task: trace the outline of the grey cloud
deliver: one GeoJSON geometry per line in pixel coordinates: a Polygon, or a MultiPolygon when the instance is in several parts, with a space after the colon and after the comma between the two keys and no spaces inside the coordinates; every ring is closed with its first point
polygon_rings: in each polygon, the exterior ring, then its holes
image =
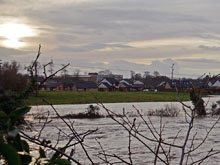
{"type": "Polygon", "coordinates": [[[121,74],[125,76],[126,77],[130,77],[130,71],[134,71],[136,73],[140,73],[143,75],[145,71],[147,71],[151,72],[151,74],[155,71],[157,71],[162,75],[170,76],[171,70],[171,66],[174,62],[175,63],[175,67],[174,65],[175,70],[175,74],[179,74],[178,69],[179,71],[179,66],[177,62],[172,60],[173,59],[167,59],[162,61],[158,60],[153,61],[152,64],[148,65],[135,63],[136,62],[130,62],[123,60],[115,60],[108,63],[109,64],[94,62],[94,63],[86,61],[80,60],[74,61],[76,62],[71,63],[72,68],[77,69],[77,68],[84,71],[91,72],[103,70],[108,69],[112,71],[113,73],[117,74],[121,74]]]}
{"type": "Polygon", "coordinates": [[[29,14],[35,18],[40,20],[57,28],[69,27],[75,29],[76,33],[84,31],[90,31],[89,35],[96,37],[101,37],[108,33],[111,38],[131,39],[136,38],[157,37],[174,35],[173,33],[178,36],[185,35],[193,34],[199,31],[204,32],[204,22],[206,27],[208,25],[210,20],[205,17],[196,14],[192,12],[186,13],[183,9],[179,11],[172,11],[164,10],[163,7],[160,7],[159,2],[153,3],[154,7],[148,6],[149,4],[152,5],[152,3],[145,3],[142,1],[135,2],[129,1],[125,3],[125,1],[115,1],[109,4],[104,1],[101,2],[103,3],[97,2],[92,5],[87,5],[83,4],[78,6],[79,5],[72,4],[65,6],[50,9],[41,10],[40,12],[37,10],[31,11],[29,14]],[[123,8],[119,6],[124,6],[123,8]]]}
{"type": "Polygon", "coordinates": [[[188,62],[196,63],[211,64],[218,64],[219,66],[220,62],[219,60],[211,59],[207,59],[201,58],[199,59],[178,59],[177,61],[189,63],[188,62]]]}
{"type": "Polygon", "coordinates": [[[200,73],[208,73],[213,70],[217,71],[218,70],[220,65],[220,61],[213,60],[209,59],[179,59],[175,60],[171,59],[159,60],[154,60],[153,59],[152,64],[146,65],[133,62],[129,62],[125,60],[115,60],[111,61],[107,64],[103,62],[98,62],[90,60],[86,60],[76,59],[78,60],[73,60],[71,61],[71,65],[69,69],[69,73],[73,73],[76,69],[80,69],[82,72],[80,73],[87,72],[96,72],[107,69],[111,70],[113,73],[118,74],[122,74],[126,77],[130,77],[130,71],[132,70],[138,73],[144,74],[145,71],[149,71],[151,74],[155,71],[157,71],[162,75],[164,75],[170,77],[171,75],[171,67],[173,63],[174,65],[174,76],[177,77],[187,77],[191,75],[192,76],[198,77],[200,73]],[[199,74],[198,72],[198,70],[200,70],[199,74]],[[191,72],[188,71],[191,70],[191,72]]]}
{"type": "Polygon", "coordinates": [[[65,34],[61,33],[56,35],[56,39],[60,42],[69,43],[73,42],[73,40],[79,38],[77,36],[69,34],[65,34]]]}
{"type": "Polygon", "coordinates": [[[149,71],[151,72],[155,71],[159,71],[161,73],[165,75],[169,75],[170,76],[169,74],[171,73],[171,66],[174,64],[175,73],[179,74],[179,68],[180,68],[179,64],[175,61],[171,59],[166,59],[161,61],[159,60],[155,60],[151,62],[153,63],[148,66],[149,67],[149,71]]]}
{"type": "Polygon", "coordinates": [[[215,34],[212,34],[207,33],[203,34],[194,34],[193,36],[199,37],[205,39],[211,39],[220,40],[220,36],[215,34]]]}
{"type": "MultiPolygon", "coordinates": [[[[220,0],[209,1],[205,0],[186,0],[180,1],[162,0],[152,1],[140,0],[136,1],[132,0],[92,0],[81,3],[76,3],[68,1],[44,0],[37,1],[31,0],[0,0],[1,4],[0,9],[0,13],[1,17],[10,16],[9,20],[13,18],[25,18],[28,22],[39,26],[39,31],[43,31],[39,36],[27,39],[24,41],[39,42],[46,45],[48,51],[42,57],[42,59],[52,59],[64,62],[66,61],[71,62],[77,61],[91,67],[104,68],[108,68],[112,69],[117,68],[123,70],[152,71],[157,70],[162,73],[171,73],[171,64],[175,63],[175,71],[179,72],[187,68],[203,67],[202,61],[160,60],[170,58],[191,57],[195,54],[214,53],[219,50],[219,47],[209,47],[201,44],[200,49],[193,49],[189,48],[183,49],[179,47],[163,49],[140,49],[132,48],[122,44],[106,44],[109,43],[123,43],[147,40],[166,38],[198,37],[204,39],[219,39],[218,34],[220,34],[220,25],[219,16],[220,0]],[[149,57],[148,63],[152,59],[156,59],[149,65],[125,62],[139,59],[139,63],[143,57],[146,61],[149,57]],[[97,50],[108,48],[122,48],[107,52],[96,51],[97,50]],[[106,60],[109,64],[101,63],[106,60]],[[76,46],[77,44],[85,46],[76,46]]],[[[0,48],[0,53],[7,54],[8,59],[16,56],[9,56],[10,53],[19,56],[25,52],[9,52],[0,48]]],[[[206,61],[205,65],[207,69],[211,66],[212,61],[206,61]]],[[[213,68],[217,68],[218,64],[213,62],[213,68]]]]}
{"type": "Polygon", "coordinates": [[[14,49],[8,48],[0,47],[0,56],[2,60],[17,60],[15,59],[10,59],[15,56],[13,55],[19,55],[17,56],[21,55],[24,55],[30,53],[30,51],[22,51],[14,49]]]}
{"type": "Polygon", "coordinates": [[[114,69],[121,70],[129,71],[130,72],[131,70],[135,71],[139,72],[137,71],[142,71],[146,70],[146,65],[144,64],[139,64],[126,61],[120,60],[116,61],[112,61],[109,65],[109,67],[114,69]]]}
{"type": "Polygon", "coordinates": [[[213,59],[204,59],[200,58],[202,59],[178,59],[177,61],[180,63],[182,68],[188,68],[201,69],[206,71],[204,72],[210,72],[212,70],[219,70],[220,62],[219,60],[213,59]]]}
{"type": "Polygon", "coordinates": [[[205,50],[214,51],[219,51],[220,49],[220,47],[215,46],[211,46],[201,45],[198,47],[205,50]]]}
{"type": "Polygon", "coordinates": [[[115,74],[121,74],[125,76],[126,77],[130,77],[130,71],[132,70],[136,72],[137,73],[143,73],[147,70],[147,66],[143,64],[139,64],[125,61],[121,60],[118,60],[112,61],[107,64],[99,62],[92,62],[80,60],[74,61],[76,62],[71,63],[72,68],[75,69],[77,68],[81,70],[82,71],[93,72],[97,72],[103,70],[109,69],[110,70],[115,74]]]}
{"type": "Polygon", "coordinates": [[[131,47],[126,45],[120,44],[107,44],[96,43],[92,44],[89,44],[81,46],[62,46],[57,48],[56,50],[59,51],[74,52],[87,52],[101,49],[108,48],[133,48],[131,47]]]}

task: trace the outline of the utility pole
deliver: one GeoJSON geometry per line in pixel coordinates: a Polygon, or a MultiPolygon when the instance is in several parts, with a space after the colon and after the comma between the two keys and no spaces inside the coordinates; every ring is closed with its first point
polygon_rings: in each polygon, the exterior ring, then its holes
{"type": "Polygon", "coordinates": [[[0,71],[1,73],[2,64],[2,60],[0,60],[0,71]]]}
{"type": "Polygon", "coordinates": [[[173,75],[174,69],[174,65],[173,63],[171,67],[172,71],[171,76],[172,82],[173,80],[173,75]]]}

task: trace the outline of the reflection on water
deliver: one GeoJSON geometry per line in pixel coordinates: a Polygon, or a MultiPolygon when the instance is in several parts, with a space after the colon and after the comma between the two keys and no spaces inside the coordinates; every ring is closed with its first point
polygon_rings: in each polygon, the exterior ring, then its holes
{"type": "MultiPolygon", "coordinates": [[[[100,142],[106,153],[112,154],[116,154],[123,158],[128,159],[128,133],[120,126],[110,118],[103,118],[99,119],[74,119],[74,128],[80,133],[81,133],[98,128],[98,131],[86,138],[85,141],[86,147],[89,153],[96,162],[102,162],[97,156],[101,152],[102,152],[96,140],[100,142]]],[[[163,133],[164,141],[172,143],[178,131],[181,131],[175,144],[183,144],[187,128],[183,111],[182,111],[178,117],[163,117],[162,122],[166,125],[163,133]]],[[[123,108],[128,112],[136,112],[133,106],[142,111],[142,114],[146,114],[150,110],[160,109],[162,107],[168,104],[175,106],[182,109],[182,104],[175,102],[170,103],[158,102],[151,102],[149,103],[113,103],[103,104],[109,109],[118,113],[123,113],[123,108]]],[[[142,144],[138,141],[132,138],[132,145],[131,150],[134,164],[151,164],[154,159],[154,155],[142,144]]],[[[200,159],[207,154],[207,153],[211,148],[218,149],[220,148],[220,142],[219,138],[220,132],[220,124],[217,124],[215,128],[209,136],[205,144],[192,155],[194,160],[200,159]]],[[[195,120],[193,132],[190,138],[191,140],[197,132],[195,143],[200,143],[206,132],[206,130],[211,127],[218,117],[213,117],[199,118],[195,120]]],[[[72,134],[71,133],[64,123],[59,119],[53,119],[53,121],[47,125],[43,133],[43,136],[55,142],[58,137],[58,131],[57,127],[68,134],[72,134]]],[[[55,105],[56,108],[61,115],[72,113],[85,112],[89,104],[78,104],[76,105],[55,105]]],[[[52,117],[54,114],[50,106],[34,106],[28,116],[38,113],[43,113],[49,111],[52,117]]],[[[76,147],[76,154],[74,155],[81,163],[86,164],[88,163],[84,154],[80,147],[76,147]]],[[[140,124],[139,130],[145,135],[150,137],[151,135],[146,126],[140,118],[137,118],[137,125],[140,124]]],[[[179,162],[179,158],[180,150],[173,149],[171,152],[172,159],[171,164],[175,164],[179,162]]],[[[220,164],[218,154],[204,162],[204,164],[220,164]]],[[[206,98],[207,108],[210,108],[213,103],[220,99],[220,97],[206,98]]],[[[157,130],[159,129],[160,123],[160,117],[151,117],[151,120],[157,130]]],[[[42,125],[38,120],[34,120],[35,134],[39,131],[42,125]]],[[[68,139],[64,136],[61,136],[60,143],[64,145],[68,139]]],[[[144,141],[153,149],[155,148],[155,144],[148,141],[144,141]]],[[[106,112],[101,108],[101,113],[105,114],[106,112]]],[[[186,102],[187,105],[191,105],[190,102],[186,102]]],[[[134,116],[130,118],[132,122],[134,116]]],[[[147,119],[147,115],[143,117],[147,119]]],[[[168,151],[168,148],[164,149],[168,151]]]]}

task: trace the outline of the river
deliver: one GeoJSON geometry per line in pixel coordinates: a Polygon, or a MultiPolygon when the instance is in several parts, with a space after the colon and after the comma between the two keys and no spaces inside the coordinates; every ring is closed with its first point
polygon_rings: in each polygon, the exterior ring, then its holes
{"type": "MultiPolygon", "coordinates": [[[[126,131],[118,124],[110,118],[101,118],[99,119],[72,119],[69,121],[74,123],[73,125],[76,131],[80,134],[90,130],[98,129],[96,132],[86,137],[84,143],[89,154],[97,164],[104,164],[102,160],[98,158],[103,151],[98,143],[99,142],[107,154],[115,154],[128,161],[128,147],[129,143],[128,132],[126,131]]],[[[147,112],[150,110],[155,110],[168,105],[177,107],[180,111],[179,117],[163,117],[161,122],[165,125],[163,133],[163,137],[166,142],[173,142],[177,133],[181,130],[175,144],[183,144],[188,126],[185,120],[184,112],[180,103],[176,102],[148,102],[146,103],[108,103],[103,105],[107,108],[116,113],[122,114],[124,109],[125,111],[130,113],[129,118],[132,122],[135,117],[137,121],[137,125],[140,124],[139,129],[143,134],[150,137],[152,136],[141,118],[137,114],[133,106],[133,105],[142,112],[146,120],[148,119],[147,112]]],[[[194,161],[200,159],[205,156],[210,149],[220,149],[220,123],[218,123],[209,135],[206,141],[196,152],[192,154],[192,159],[189,160],[194,161]]],[[[135,139],[131,138],[131,148],[133,164],[152,164],[154,160],[154,155],[145,146],[135,139]]],[[[197,134],[195,138],[195,145],[200,143],[206,134],[206,132],[218,118],[218,116],[209,116],[202,118],[196,118],[194,124],[190,139],[192,139],[193,135],[197,134]]],[[[54,144],[58,137],[58,128],[67,134],[71,133],[67,126],[59,119],[52,118],[52,122],[47,125],[42,133],[42,137],[51,140],[54,144]]],[[[37,134],[42,126],[43,122],[39,122],[39,119],[32,119],[37,114],[43,114],[49,111],[51,117],[56,115],[50,106],[33,106],[27,117],[34,125],[32,132],[27,132],[31,135],[37,134]]],[[[73,105],[55,105],[56,110],[62,115],[74,113],[85,112],[87,107],[91,104],[77,104],[73,105]]],[[[83,164],[90,164],[80,146],[76,146],[75,151],[74,158],[78,160],[83,164]]],[[[170,164],[178,164],[180,157],[180,149],[171,149],[171,156],[172,158],[170,164]]],[[[204,161],[204,164],[216,165],[220,163],[219,154],[204,161]]],[[[211,105],[220,99],[220,96],[209,97],[204,99],[207,104],[207,109],[210,109],[211,105]]],[[[150,119],[154,125],[155,129],[159,130],[161,118],[157,116],[151,116],[150,119]]],[[[63,145],[69,140],[63,133],[58,142],[61,147],[63,145]]],[[[156,146],[156,145],[146,140],[145,141],[154,151],[156,146]]],[[[109,158],[110,161],[116,162],[119,160],[114,158],[109,158]]],[[[102,107],[100,113],[105,114],[107,113],[102,107]]],[[[185,102],[185,104],[191,106],[191,102],[185,102]]],[[[165,147],[165,151],[170,148],[165,147]]],[[[51,154],[48,150],[49,156],[51,154]]],[[[35,148],[35,145],[31,146],[35,148]]]]}

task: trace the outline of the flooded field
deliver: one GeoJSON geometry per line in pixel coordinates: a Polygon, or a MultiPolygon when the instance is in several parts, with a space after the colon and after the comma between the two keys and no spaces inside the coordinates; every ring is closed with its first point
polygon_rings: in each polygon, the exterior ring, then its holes
{"type": "MultiPolygon", "coordinates": [[[[89,135],[83,140],[88,153],[96,164],[105,164],[102,159],[106,159],[102,155],[104,149],[106,154],[112,155],[116,155],[129,162],[129,134],[125,129],[110,118],[101,118],[97,119],[70,119],[69,123],[72,122],[75,129],[80,135],[90,130],[98,129],[94,134],[89,135]],[[99,144],[100,143],[103,149],[103,151],[99,144]]],[[[121,114],[123,113],[123,109],[130,114],[129,119],[131,122],[136,117],[136,123],[139,127],[138,129],[144,136],[153,137],[143,120],[138,115],[133,105],[140,110],[146,120],[148,121],[147,111],[159,109],[167,105],[176,107],[180,109],[180,113],[178,117],[162,117],[162,123],[165,124],[164,130],[162,135],[164,140],[169,143],[173,143],[178,131],[179,133],[175,143],[177,145],[183,145],[188,126],[186,122],[184,112],[180,103],[150,102],[152,103],[125,103],[103,104],[109,109],[116,113],[121,114]]],[[[204,144],[191,155],[188,162],[192,162],[200,159],[206,156],[210,149],[216,150],[220,149],[220,123],[218,123],[209,135],[204,144]]],[[[54,144],[58,138],[59,129],[66,133],[60,135],[59,142],[59,146],[65,145],[69,138],[64,134],[72,134],[66,125],[61,119],[56,119],[52,118],[52,122],[47,125],[42,133],[42,137],[51,140],[54,144]]],[[[142,143],[134,138],[131,138],[130,148],[133,164],[152,164],[155,157],[153,153],[142,143]]],[[[194,146],[202,142],[208,130],[218,118],[218,116],[208,116],[204,118],[196,118],[194,124],[188,145],[191,145],[190,141],[194,138],[194,146]]],[[[39,123],[39,119],[33,119],[32,116],[50,111],[50,118],[56,115],[50,106],[33,106],[27,117],[34,123],[34,128],[32,132],[27,132],[31,135],[37,134],[43,125],[43,119],[39,123]]],[[[60,115],[82,112],[85,112],[89,104],[79,104],[77,105],[56,105],[55,107],[60,115]]],[[[79,145],[74,148],[75,150],[74,158],[83,164],[91,164],[79,145]]],[[[180,160],[181,149],[172,148],[170,152],[171,159],[170,164],[177,164],[180,160]]],[[[203,164],[215,165],[220,164],[219,154],[218,154],[204,161],[203,164]]],[[[156,130],[159,131],[161,118],[157,116],[151,116],[150,118],[156,130]]],[[[214,96],[216,97],[206,98],[207,109],[210,109],[211,105],[220,99],[220,97],[214,96]]],[[[156,150],[157,143],[151,142],[145,139],[141,139],[154,151],[156,150]]],[[[112,157],[108,157],[108,160],[115,163],[120,162],[119,159],[112,157]]],[[[100,113],[105,114],[107,113],[102,107],[100,113]]],[[[168,151],[170,147],[166,146],[164,150],[168,151]]],[[[163,155],[163,153],[160,153],[162,158],[166,159],[163,155]]],[[[189,101],[186,105],[191,105],[189,101]]],[[[158,164],[163,164],[160,160],[158,164]]],[[[116,119],[120,121],[120,117],[116,119]]]]}

